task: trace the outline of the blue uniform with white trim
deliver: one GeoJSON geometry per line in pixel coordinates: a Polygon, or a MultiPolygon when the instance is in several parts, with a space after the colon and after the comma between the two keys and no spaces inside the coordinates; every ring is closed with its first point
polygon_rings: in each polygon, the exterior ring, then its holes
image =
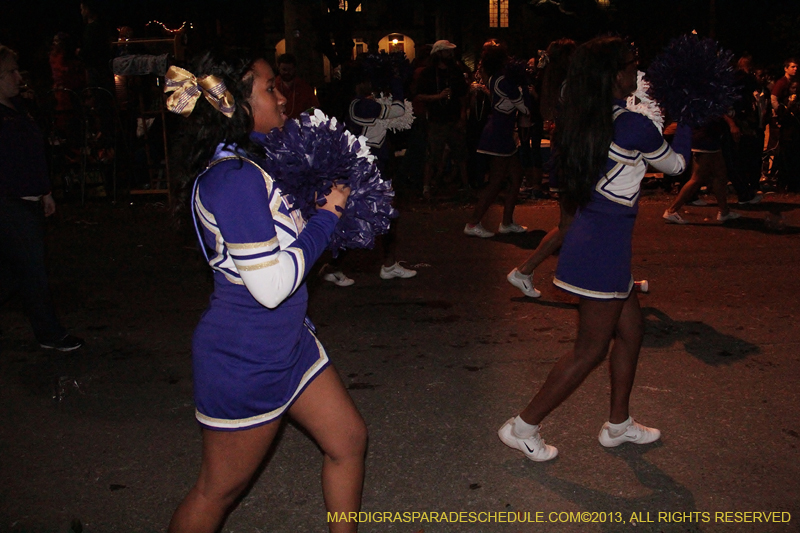
{"type": "Polygon", "coordinates": [[[691,129],[680,125],[671,148],[653,123],[644,115],[626,110],[624,101],[614,100],[614,134],[604,174],[596,181],[589,204],[577,210],[575,218],[565,236],[559,258],[554,284],[567,291],[582,297],[602,300],[627,298],[634,284],[631,273],[632,233],[638,210],[640,186],[648,164],[667,174],[673,175],[683,172],[690,152],[691,129]]]}
{"type": "Polygon", "coordinates": [[[518,112],[527,115],[529,111],[524,102],[520,88],[512,83],[503,75],[491,77],[487,86],[491,94],[492,102],[492,110],[484,127],[477,148],[477,152],[488,155],[508,157],[517,153],[517,145],[514,133],[518,112]]]}
{"type": "Polygon", "coordinates": [[[377,159],[379,168],[382,172],[390,156],[388,146],[385,142],[387,134],[387,124],[389,120],[403,116],[406,112],[402,89],[399,85],[399,80],[393,80],[393,100],[391,104],[380,102],[370,96],[356,97],[350,103],[348,116],[346,122],[351,133],[357,136],[363,136],[367,138],[367,144],[377,159]]]}
{"type": "Polygon", "coordinates": [[[206,428],[218,430],[248,429],[274,420],[282,415],[305,388],[330,363],[325,350],[305,323],[308,296],[304,282],[305,277],[328,243],[338,219],[335,214],[321,209],[305,224],[298,211],[290,211],[288,203],[267,173],[253,161],[240,158],[233,152],[218,149],[209,168],[199,177],[193,201],[203,243],[209,252],[209,264],[214,270],[214,289],[209,306],[196,328],[192,344],[196,418],[206,428]]]}

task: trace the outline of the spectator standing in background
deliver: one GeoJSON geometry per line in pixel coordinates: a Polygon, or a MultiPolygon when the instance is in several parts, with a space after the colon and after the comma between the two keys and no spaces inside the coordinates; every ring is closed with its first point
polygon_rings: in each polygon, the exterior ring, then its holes
{"type": "Polygon", "coordinates": [[[725,156],[728,173],[737,193],[739,204],[755,204],[763,200],[759,190],[761,176],[762,152],[764,144],[764,129],[758,100],[760,93],[757,80],[752,71],[752,58],[746,54],[737,61],[736,75],[741,97],[733,106],[734,114],[732,118],[735,125],[723,139],[723,152],[725,156]]]}
{"type": "Polygon", "coordinates": [[[531,199],[537,200],[549,197],[542,189],[543,173],[543,164],[541,152],[541,142],[543,131],[543,121],[540,109],[539,97],[541,89],[541,76],[538,76],[537,68],[538,58],[530,58],[527,64],[527,83],[523,90],[523,96],[530,115],[518,114],[518,133],[520,144],[519,153],[524,172],[524,184],[531,199]]]}
{"type": "Polygon", "coordinates": [[[421,72],[417,87],[416,103],[425,103],[428,121],[428,157],[425,167],[423,187],[423,195],[430,199],[432,182],[437,165],[441,164],[446,145],[450,150],[450,156],[459,171],[463,188],[468,188],[466,140],[466,126],[468,86],[462,71],[456,63],[454,52],[456,45],[446,40],[438,40],[431,49],[431,65],[421,72]]]}
{"type": "Polygon", "coordinates": [[[0,249],[0,280],[4,294],[16,292],[21,298],[37,339],[42,348],[71,351],[83,346],[82,339],[69,335],[56,316],[49,288],[45,264],[44,218],[55,213],[55,203],[51,194],[46,160],[44,136],[24,107],[20,94],[21,76],[18,69],[16,52],[0,44],[0,233],[3,237],[3,245],[0,249]]]}
{"type": "Polygon", "coordinates": [[[300,114],[310,109],[319,107],[319,102],[313,88],[306,81],[296,76],[296,59],[294,55],[290,54],[283,54],[277,59],[279,75],[276,80],[276,85],[287,100],[286,107],[286,116],[291,119],[299,118],[300,114]]]}
{"type": "MultiPolygon", "coordinates": [[[[61,112],[72,111],[73,103],[68,93],[61,89],[67,89],[77,93],[87,85],[87,75],[84,66],[76,56],[72,41],[69,35],[63,32],[59,32],[54,36],[49,56],[49,60],[55,93],[56,109],[61,112]]],[[[65,125],[67,118],[61,114],[58,118],[60,128],[65,125]]]]}
{"type": "MultiPolygon", "coordinates": [[[[797,152],[800,144],[800,121],[798,120],[796,100],[796,90],[792,92],[792,86],[796,79],[798,65],[796,59],[790,58],[784,62],[784,76],[774,83],[771,93],[771,101],[774,117],[774,123],[779,129],[778,153],[776,157],[777,175],[779,186],[791,191],[800,190],[800,156],[797,152]]],[[[770,131],[771,135],[775,128],[771,127],[770,131]]]]}
{"type": "Polygon", "coordinates": [[[786,106],[789,95],[789,86],[796,76],[798,64],[794,58],[789,58],[784,63],[784,76],[775,82],[771,90],[771,100],[773,111],[777,112],[781,105],[786,106]]]}
{"type": "Polygon", "coordinates": [[[82,46],[78,51],[78,56],[86,68],[89,87],[103,87],[111,90],[113,86],[113,81],[109,67],[109,62],[111,58],[110,41],[109,35],[99,15],[97,0],[82,0],[80,7],[80,12],[85,24],[82,46]]]}

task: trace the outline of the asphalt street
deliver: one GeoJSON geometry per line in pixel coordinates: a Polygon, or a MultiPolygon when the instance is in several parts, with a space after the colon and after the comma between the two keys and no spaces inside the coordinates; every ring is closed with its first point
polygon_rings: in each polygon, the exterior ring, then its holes
{"type": "MultiPolygon", "coordinates": [[[[687,226],[666,225],[660,217],[671,197],[660,193],[643,197],[634,237],[634,276],[649,281],[650,293],[638,294],[646,321],[646,333],[632,400],[632,416],[664,433],[657,444],[604,449],[596,437],[608,414],[608,368],[601,364],[576,393],[545,421],[541,434],[561,452],[553,462],[534,463],[500,443],[495,432],[510,417],[517,414],[576,336],[576,299],[551,285],[557,258],[548,259],[534,274],[542,298],[527,299],[504,278],[558,221],[555,201],[527,202],[517,207],[516,220],[530,229],[525,235],[477,239],[461,234],[470,206],[410,203],[400,218],[398,257],[420,273],[412,280],[380,280],[380,251],[356,251],[348,254],[343,268],[356,284],[342,289],[311,275],[309,312],[319,336],[368,425],[370,435],[361,532],[566,532],[787,532],[800,530],[800,401],[800,306],[797,298],[800,261],[800,196],[771,194],[761,204],[741,209],[745,218],[720,225],[713,206],[686,208],[687,226]]],[[[121,532],[164,531],[174,508],[193,483],[199,467],[200,434],[192,413],[190,337],[211,291],[210,277],[187,229],[176,231],[166,209],[150,204],[113,207],[101,203],[84,208],[65,206],[50,224],[48,238],[51,285],[62,318],[75,334],[86,337],[86,347],[69,355],[41,352],[24,318],[12,303],[0,307],[0,413],[0,532],[121,532]]],[[[321,452],[301,430],[287,423],[258,478],[225,525],[224,532],[312,532],[327,531],[319,480],[321,452]]],[[[484,226],[497,228],[501,206],[493,206],[484,226]]]]}

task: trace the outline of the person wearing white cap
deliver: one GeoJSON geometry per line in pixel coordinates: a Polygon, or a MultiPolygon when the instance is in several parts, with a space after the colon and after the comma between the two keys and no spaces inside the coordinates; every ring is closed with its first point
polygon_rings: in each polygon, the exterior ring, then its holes
{"type": "Polygon", "coordinates": [[[431,50],[431,54],[435,54],[444,50],[452,50],[456,48],[456,45],[447,40],[437,40],[433,45],[431,50]]]}
{"type": "Polygon", "coordinates": [[[459,170],[463,187],[468,187],[466,135],[467,100],[469,88],[461,70],[456,65],[453,51],[457,46],[446,40],[438,40],[433,44],[431,52],[431,65],[421,72],[417,88],[417,99],[426,105],[428,117],[428,155],[425,168],[423,187],[423,194],[428,198],[431,190],[431,182],[437,165],[441,163],[445,145],[450,148],[450,157],[459,170]]]}

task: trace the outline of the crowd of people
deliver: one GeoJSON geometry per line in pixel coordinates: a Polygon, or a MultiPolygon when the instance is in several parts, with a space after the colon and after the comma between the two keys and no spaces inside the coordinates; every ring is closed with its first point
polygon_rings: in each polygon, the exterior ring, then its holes
{"type": "MultiPolygon", "coordinates": [[[[552,460],[559,451],[543,440],[539,426],[607,356],[612,371],[609,415],[598,436],[603,447],[650,443],[660,438],[660,431],[635,422],[628,408],[643,336],[643,319],[631,272],[631,242],[642,182],[649,166],[667,175],[681,175],[692,165],[691,176],[663,216],[668,223],[686,223],[678,210],[695,199],[701,185],[708,185],[716,196],[720,223],[739,218],[727,205],[727,181],[735,185],[740,205],[762,200],[763,149],[767,125],[774,158],[766,172],[782,187],[795,192],[800,186],[797,144],[800,140],[795,59],[786,60],[783,77],[769,89],[746,56],[736,65],[743,95],[731,112],[696,130],[677,122],[665,137],[648,117],[626,109],[626,99],[636,91],[639,60],[636,49],[618,37],[599,37],[582,44],[563,38],[552,43],[539,57],[524,59],[524,77],[515,77],[510,56],[503,43],[486,42],[474,75],[457,58],[457,45],[442,39],[431,46],[427,64],[416,66],[405,80],[398,73],[377,82],[361,62],[348,70],[352,86],[346,116],[340,117],[354,134],[363,136],[380,169],[390,174],[391,140],[384,122],[415,112],[406,155],[419,163],[422,196],[430,199],[449,167],[462,190],[479,189],[479,197],[462,233],[485,239],[495,235],[481,224],[491,205],[504,193],[500,234],[522,234],[528,230],[514,221],[514,210],[524,183],[533,199],[558,195],[561,218],[528,260],[508,274],[508,281],[529,297],[540,297],[532,281],[534,269],[560,247],[554,284],[578,298],[578,333],[573,347],[560,358],[528,404],[498,429],[499,440],[534,461],[552,460]],[[551,161],[541,158],[540,142],[545,134],[550,139],[551,161]]],[[[215,532],[257,471],[286,415],[296,420],[319,445],[323,453],[322,488],[328,512],[347,515],[360,509],[367,435],[366,426],[308,320],[306,280],[327,247],[351,190],[335,183],[310,219],[303,219],[264,168],[264,138],[319,102],[313,88],[297,74],[297,60],[289,53],[277,58],[277,73],[266,59],[208,52],[185,66],[197,100],[189,107],[178,97],[170,109],[187,117],[191,141],[187,174],[200,245],[214,274],[214,295],[193,336],[194,399],[204,442],[198,481],[173,513],[170,532],[215,532]]],[[[41,132],[24,108],[16,53],[0,45],[0,227],[7,238],[0,262],[24,300],[36,338],[43,347],[67,351],[79,348],[83,341],[68,334],[55,316],[44,267],[43,218],[55,212],[41,132]]],[[[59,35],[51,59],[54,84],[102,83],[100,68],[84,46],[82,56],[73,55],[67,36],[59,35]],[[78,57],[84,58],[85,76],[79,73],[78,57]]],[[[417,273],[396,261],[396,220],[382,240],[385,260],[378,273],[382,279],[409,279],[417,273]]],[[[325,279],[343,287],[352,284],[338,262],[322,270],[325,279]]],[[[356,521],[330,522],[330,531],[356,531],[356,521]]],[[[92,12],[86,7],[87,25],[93,24],[92,12]]]]}

